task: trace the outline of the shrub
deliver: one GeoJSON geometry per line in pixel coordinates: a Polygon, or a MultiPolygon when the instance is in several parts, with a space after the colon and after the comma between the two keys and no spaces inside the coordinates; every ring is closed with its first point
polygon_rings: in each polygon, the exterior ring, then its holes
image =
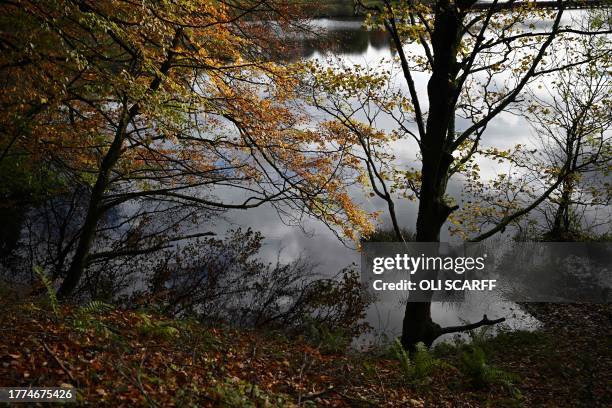
{"type": "Polygon", "coordinates": [[[242,327],[252,327],[282,330],[286,335],[307,333],[313,323],[330,331],[341,330],[351,337],[361,334],[370,327],[364,322],[365,313],[372,300],[362,287],[359,273],[353,268],[347,268],[331,278],[323,278],[316,274],[314,265],[302,258],[289,263],[266,264],[257,258],[264,237],[251,230],[243,231],[239,229],[229,232],[225,239],[212,238],[204,240],[198,245],[184,248],[181,254],[170,261],[160,262],[160,267],[155,269],[149,280],[149,291],[140,294],[149,306],[152,298],[163,306],[163,311],[172,316],[195,316],[209,324],[228,323],[242,327]]]}

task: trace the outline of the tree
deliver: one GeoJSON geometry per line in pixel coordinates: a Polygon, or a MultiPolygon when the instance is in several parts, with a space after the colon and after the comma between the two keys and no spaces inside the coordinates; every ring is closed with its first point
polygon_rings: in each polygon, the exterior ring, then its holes
{"type": "MultiPolygon", "coordinates": [[[[609,214],[603,214],[603,221],[597,214],[610,203],[610,187],[606,179],[612,158],[609,131],[612,119],[610,112],[609,79],[610,56],[605,51],[609,46],[606,38],[582,37],[580,47],[560,50],[557,63],[561,64],[567,54],[578,51],[584,60],[595,54],[601,56],[590,62],[552,73],[526,91],[525,101],[517,107],[515,112],[528,120],[533,130],[532,148],[520,144],[507,151],[494,148],[483,149],[478,153],[501,164],[509,162],[509,169],[492,180],[483,181],[476,170],[468,181],[464,198],[468,203],[452,216],[453,231],[466,238],[482,229],[483,225],[495,225],[518,208],[526,207],[558,180],[561,169],[565,169],[565,175],[555,189],[532,212],[536,215],[513,221],[521,239],[531,238],[558,241],[582,239],[588,234],[587,229],[601,223],[609,223],[609,214]]],[[[606,21],[598,10],[586,14],[581,22],[585,29],[594,30],[606,21]]]]}
{"type": "Polygon", "coordinates": [[[567,176],[548,201],[548,208],[542,208],[542,214],[548,225],[543,238],[550,240],[573,240],[583,235],[582,215],[597,208],[604,208],[609,204],[612,194],[611,186],[605,179],[610,170],[612,158],[612,147],[609,131],[612,121],[610,91],[611,84],[609,76],[610,60],[600,59],[599,64],[585,66],[558,73],[546,100],[534,95],[535,104],[529,108],[529,118],[541,140],[541,150],[547,162],[558,167],[567,162],[567,176]]]}
{"type": "MultiPolygon", "coordinates": [[[[418,200],[418,214],[416,226],[416,240],[422,242],[439,242],[441,229],[451,214],[460,207],[445,194],[450,177],[466,172],[491,122],[514,105],[530,83],[548,73],[584,63],[601,56],[593,54],[585,60],[571,54],[563,64],[557,65],[550,57],[553,44],[579,37],[611,32],[607,28],[584,30],[563,24],[565,2],[558,1],[554,10],[538,8],[536,2],[494,1],[483,7],[475,1],[467,0],[426,2],[384,0],[382,7],[363,7],[369,11],[369,25],[385,26],[393,44],[405,89],[394,87],[388,73],[372,72],[336,72],[315,67],[315,89],[324,90],[323,95],[313,95],[314,103],[335,119],[327,128],[336,130],[338,141],[350,137],[358,148],[354,154],[365,163],[364,179],[371,185],[373,194],[385,200],[398,240],[403,239],[394,209],[394,195],[398,190],[407,191],[407,196],[418,200]],[[397,140],[415,140],[420,168],[397,169],[389,155],[389,143],[397,140]],[[376,128],[378,115],[385,115],[395,121],[396,129],[388,134],[376,128]],[[427,88],[425,94],[418,92],[415,75],[427,75],[427,88]],[[550,21],[538,27],[527,22],[540,19],[550,21]],[[347,97],[357,100],[357,104],[342,103],[342,99],[347,97]]],[[[408,348],[421,341],[430,344],[440,335],[449,332],[431,320],[430,302],[407,303],[402,332],[402,343],[408,348]]],[[[555,181],[526,208],[518,208],[476,239],[483,239],[499,231],[541,202],[562,182],[568,170],[564,168],[556,174],[555,181]]],[[[487,318],[468,327],[492,323],[487,318]]],[[[453,327],[451,331],[461,331],[467,327],[453,327]]]]}
{"type": "Polygon", "coordinates": [[[368,227],[369,219],[348,199],[341,169],[352,165],[340,150],[314,151],[311,146],[322,143],[320,135],[303,127],[306,117],[294,108],[293,95],[299,68],[271,63],[266,46],[274,38],[271,23],[290,29],[286,3],[271,1],[220,2],[209,0],[179,0],[174,2],[46,0],[2,3],[3,36],[2,76],[18,93],[6,96],[5,105],[19,107],[5,113],[4,124],[16,130],[3,136],[2,145],[6,154],[25,154],[49,162],[64,179],[84,189],[85,213],[76,235],[59,252],[68,262],[58,294],[65,299],[73,293],[89,263],[100,259],[143,254],[161,249],[178,241],[210,234],[206,232],[185,233],[192,220],[188,215],[258,207],[266,202],[280,209],[286,205],[314,215],[333,225],[343,225],[347,232],[368,227]],[[163,224],[162,214],[179,208],[188,212],[162,229],[163,235],[144,227],[154,218],[163,224]],[[129,215],[129,205],[143,207],[112,225],[102,224],[112,209],[123,208],[129,215]],[[99,240],[111,229],[125,234],[125,240],[99,240]],[[27,123],[27,131],[18,123],[27,123]]]}

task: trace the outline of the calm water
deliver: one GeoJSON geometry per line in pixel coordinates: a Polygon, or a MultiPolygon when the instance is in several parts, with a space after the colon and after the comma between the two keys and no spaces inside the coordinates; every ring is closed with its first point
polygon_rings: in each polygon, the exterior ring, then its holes
{"type": "MultiPolygon", "coordinates": [[[[267,241],[261,255],[273,263],[281,250],[280,259],[287,262],[301,255],[316,262],[320,273],[329,277],[353,262],[359,267],[360,255],[353,247],[343,245],[331,231],[316,219],[306,219],[301,228],[283,223],[274,209],[267,206],[246,211],[234,211],[227,214],[226,221],[217,223],[215,229],[221,234],[229,227],[249,227],[262,232],[267,241]]],[[[325,19],[317,21],[317,25],[325,30],[326,36],[304,39],[296,44],[295,58],[304,57],[318,60],[326,64],[358,64],[372,67],[379,66],[381,60],[393,57],[386,34],[382,32],[363,30],[359,20],[334,20],[325,19]]],[[[485,313],[491,318],[506,317],[508,325],[513,328],[533,328],[538,323],[512,303],[484,296],[470,297],[466,302],[455,304],[434,304],[432,310],[433,319],[443,326],[460,324],[465,321],[480,320],[485,313]]],[[[488,126],[485,144],[507,147],[527,141],[531,132],[525,121],[513,115],[502,114],[488,126]]],[[[404,307],[397,302],[376,303],[368,312],[368,320],[378,334],[382,333],[391,337],[400,333],[404,307]]],[[[405,200],[397,200],[398,217],[402,226],[413,229],[416,221],[416,205],[405,200]]],[[[416,146],[405,141],[393,147],[400,164],[416,164],[416,146]]],[[[386,208],[382,200],[372,199],[359,190],[352,193],[356,201],[369,210],[382,210],[386,208]]],[[[453,180],[448,186],[448,194],[460,199],[461,184],[453,180]]],[[[426,77],[416,74],[416,85],[421,94],[425,93],[426,77]]],[[[494,164],[480,163],[484,176],[495,173],[494,164]]],[[[383,120],[377,125],[389,129],[393,124],[383,120]]],[[[389,219],[383,218],[381,222],[384,227],[390,226],[389,219]]],[[[444,228],[442,240],[452,239],[444,228]]],[[[388,61],[384,66],[388,68],[394,68],[388,61]]]]}

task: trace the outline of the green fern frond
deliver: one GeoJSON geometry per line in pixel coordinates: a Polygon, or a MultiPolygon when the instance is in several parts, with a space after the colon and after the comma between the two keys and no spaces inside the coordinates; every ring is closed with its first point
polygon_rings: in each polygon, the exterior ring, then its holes
{"type": "Polygon", "coordinates": [[[412,357],[414,369],[414,377],[421,379],[427,377],[434,369],[441,366],[442,364],[441,360],[438,359],[433,356],[430,351],[424,343],[420,342],[415,346],[415,350],[412,357]]]}
{"type": "Polygon", "coordinates": [[[492,336],[492,326],[483,326],[483,327],[469,331],[468,335],[470,338],[470,343],[475,346],[480,347],[490,340],[492,336]]]}
{"type": "Polygon", "coordinates": [[[104,312],[112,310],[113,306],[97,300],[93,300],[87,304],[76,309],[73,315],[73,327],[77,330],[83,332],[90,330],[94,330],[97,335],[104,338],[115,337],[116,335],[106,323],[97,316],[104,312]]]}
{"type": "Polygon", "coordinates": [[[412,382],[416,382],[421,381],[429,377],[433,370],[443,365],[442,361],[434,357],[425,344],[420,342],[416,345],[412,355],[405,350],[399,339],[396,339],[392,347],[392,351],[400,364],[400,369],[405,378],[412,382]]]}
{"type": "Polygon", "coordinates": [[[59,303],[56,294],[55,289],[51,281],[47,275],[44,271],[40,266],[34,266],[33,271],[45,287],[49,301],[51,305],[52,311],[57,317],[59,313],[59,303]]]}
{"type": "Polygon", "coordinates": [[[78,313],[82,315],[88,315],[99,314],[103,312],[109,311],[113,309],[112,305],[97,300],[93,300],[78,309],[78,313]]]}
{"type": "Polygon", "coordinates": [[[410,359],[409,354],[404,348],[399,339],[395,339],[395,340],[392,346],[392,351],[400,364],[400,368],[405,377],[412,377],[412,373],[413,369],[411,360],[410,359]]]}
{"type": "Polygon", "coordinates": [[[515,383],[518,382],[518,376],[487,364],[486,360],[486,356],[483,350],[478,346],[472,345],[468,350],[462,353],[461,358],[461,367],[462,371],[470,380],[475,387],[486,387],[495,384],[500,384],[507,388],[510,392],[516,396],[520,396],[519,390],[515,387],[515,383]]]}

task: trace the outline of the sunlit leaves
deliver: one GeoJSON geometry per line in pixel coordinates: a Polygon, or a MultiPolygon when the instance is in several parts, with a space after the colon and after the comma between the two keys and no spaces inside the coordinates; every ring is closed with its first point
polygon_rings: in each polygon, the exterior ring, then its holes
{"type": "MultiPolygon", "coordinates": [[[[232,5],[209,0],[190,0],[130,3],[112,0],[86,3],[69,0],[50,0],[43,2],[18,1],[19,5],[3,5],[2,25],[12,28],[3,31],[3,39],[14,44],[14,52],[2,54],[3,75],[15,81],[14,92],[3,93],[3,113],[17,133],[23,131],[18,123],[27,123],[32,138],[19,139],[19,147],[55,162],[81,184],[91,187],[100,179],[102,162],[111,163],[111,177],[104,187],[109,196],[127,192],[134,197],[153,197],[156,192],[183,192],[183,198],[197,200],[211,195],[204,186],[222,185],[240,192],[251,192],[256,203],[283,199],[296,205],[314,198],[325,205],[307,205],[303,208],[325,217],[324,212],[334,213],[327,221],[359,230],[365,221],[347,198],[339,168],[350,165],[354,158],[329,149],[324,134],[307,128],[308,115],[301,110],[294,96],[304,67],[279,64],[269,59],[262,48],[274,40],[280,51],[282,45],[268,25],[268,19],[283,20],[288,16],[269,13],[272,5],[253,1],[251,5],[259,20],[256,24],[232,5]],[[36,35],[27,35],[34,26],[36,35]],[[27,119],[32,114],[37,115],[36,120],[27,119]]],[[[345,89],[357,85],[346,78],[345,89]]],[[[278,12],[289,6],[278,1],[278,12]]],[[[234,204],[218,201],[218,205],[234,204]]]]}

